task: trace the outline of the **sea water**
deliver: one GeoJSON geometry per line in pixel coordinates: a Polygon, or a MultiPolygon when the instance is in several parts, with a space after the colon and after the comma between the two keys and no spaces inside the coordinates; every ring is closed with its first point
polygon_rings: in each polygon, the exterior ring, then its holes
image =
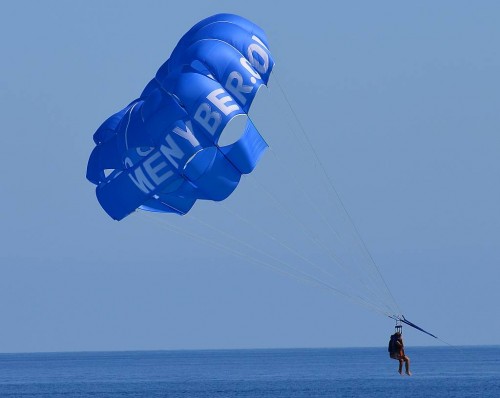
{"type": "Polygon", "coordinates": [[[412,377],[397,374],[398,362],[389,358],[386,347],[375,348],[326,349],[215,350],[175,351],[0,354],[0,397],[168,397],[175,398],[250,397],[254,398],[279,397],[293,398],[298,397],[452,397],[456,397],[500,398],[500,347],[459,347],[407,348],[411,361],[412,377]]]}

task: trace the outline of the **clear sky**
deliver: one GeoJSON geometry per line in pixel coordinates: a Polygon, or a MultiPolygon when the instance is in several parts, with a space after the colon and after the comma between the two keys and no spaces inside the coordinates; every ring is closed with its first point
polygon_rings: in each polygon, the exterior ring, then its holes
{"type": "MultiPolygon", "coordinates": [[[[137,97],[182,36],[195,22],[218,12],[235,12],[259,24],[266,32],[277,63],[276,77],[334,184],[404,315],[452,344],[500,344],[500,321],[498,317],[500,269],[500,50],[499,1],[340,2],[334,1],[287,2],[275,1],[61,1],[3,1],[0,17],[1,194],[0,251],[0,352],[220,348],[383,346],[393,329],[393,321],[333,294],[256,264],[230,252],[242,250],[223,234],[214,238],[231,250],[223,250],[168,229],[171,216],[134,214],[119,223],[110,219],[97,204],[93,185],[85,179],[86,162],[93,147],[92,134],[104,119],[137,97]]],[[[205,222],[239,231],[247,249],[267,245],[234,214],[256,213],[255,222],[285,238],[298,227],[277,219],[273,207],[261,207],[264,195],[245,179],[228,206],[201,204],[193,214],[205,222]]],[[[259,129],[275,149],[285,148],[299,122],[274,111],[282,99],[254,111],[259,129]]],[[[252,184],[273,179],[272,154],[267,152],[252,184]]],[[[291,161],[284,166],[290,174],[304,177],[314,172],[314,165],[291,161]]],[[[415,331],[405,330],[407,345],[433,345],[436,341],[415,331]]],[[[173,222],[187,233],[201,231],[200,222],[176,217],[173,222]]],[[[315,208],[303,207],[299,213],[316,230],[315,208]]],[[[305,256],[315,257],[315,248],[305,240],[297,246],[305,256]]],[[[324,203],[319,211],[331,211],[324,203]]]]}

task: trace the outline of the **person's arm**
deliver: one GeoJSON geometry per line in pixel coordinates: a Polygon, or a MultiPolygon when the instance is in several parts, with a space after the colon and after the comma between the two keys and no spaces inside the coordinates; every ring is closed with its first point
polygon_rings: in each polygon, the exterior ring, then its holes
{"type": "Polygon", "coordinates": [[[402,341],[403,340],[398,339],[396,342],[396,345],[398,349],[400,355],[403,356],[404,356],[404,345],[402,341]]]}

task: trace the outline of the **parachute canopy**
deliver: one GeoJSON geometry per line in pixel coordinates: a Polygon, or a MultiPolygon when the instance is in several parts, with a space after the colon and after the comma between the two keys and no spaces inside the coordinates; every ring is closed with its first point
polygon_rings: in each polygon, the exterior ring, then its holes
{"type": "Polygon", "coordinates": [[[234,191],[242,175],[253,171],[267,145],[249,118],[239,139],[229,145],[219,146],[219,140],[229,122],[238,115],[247,115],[259,87],[267,84],[274,64],[264,32],[255,24],[239,16],[230,14],[218,14],[199,22],[183,36],[168,59],[145,88],[140,97],[107,119],[94,134],[95,147],[90,156],[87,168],[87,179],[96,185],[96,195],[103,209],[114,219],[121,220],[138,208],[151,211],[186,214],[198,199],[222,201],[234,191]]]}

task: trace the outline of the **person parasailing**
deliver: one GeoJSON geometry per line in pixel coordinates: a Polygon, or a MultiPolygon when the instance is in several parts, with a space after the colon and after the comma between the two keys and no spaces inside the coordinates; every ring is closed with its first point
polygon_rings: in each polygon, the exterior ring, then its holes
{"type": "Polygon", "coordinates": [[[394,334],[390,338],[388,350],[391,358],[399,361],[398,373],[402,375],[403,363],[405,364],[405,373],[409,376],[411,376],[410,367],[410,359],[405,353],[404,347],[404,343],[402,337],[402,325],[396,325],[396,330],[394,334]]]}

